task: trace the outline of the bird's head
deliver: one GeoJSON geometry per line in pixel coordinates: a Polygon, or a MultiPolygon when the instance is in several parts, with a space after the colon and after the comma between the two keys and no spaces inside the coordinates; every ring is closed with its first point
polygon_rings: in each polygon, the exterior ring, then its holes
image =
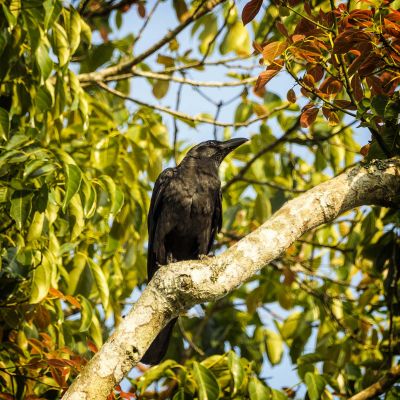
{"type": "Polygon", "coordinates": [[[214,140],[206,141],[199,144],[191,148],[185,157],[185,159],[192,159],[204,161],[211,160],[215,162],[218,166],[227,155],[239,146],[248,141],[248,139],[244,138],[235,138],[223,142],[214,140]]]}

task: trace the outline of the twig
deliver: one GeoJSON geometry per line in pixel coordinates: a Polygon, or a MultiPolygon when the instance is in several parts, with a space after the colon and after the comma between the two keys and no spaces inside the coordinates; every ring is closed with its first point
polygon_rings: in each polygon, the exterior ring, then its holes
{"type": "Polygon", "coordinates": [[[153,6],[144,22],[137,35],[135,39],[135,44],[140,40],[142,35],[150,20],[154,14],[157,8],[161,1],[162,0],[157,0],[153,6]]]}
{"type": "Polygon", "coordinates": [[[282,143],[286,141],[287,137],[292,133],[297,130],[300,124],[300,118],[297,118],[296,122],[279,138],[272,143],[266,147],[257,152],[245,165],[239,172],[237,175],[230,180],[223,186],[222,191],[225,191],[234,183],[241,180],[254,162],[259,158],[276,147],[282,143]]]}
{"type": "Polygon", "coordinates": [[[199,117],[201,116],[196,117],[165,107],[156,105],[152,105],[131,97],[127,96],[120,92],[107,86],[107,85],[98,80],[97,85],[110,93],[125,100],[131,101],[139,105],[160,111],[174,116],[178,118],[194,122],[203,123],[224,127],[232,127],[236,128],[241,127],[246,127],[258,121],[263,120],[269,117],[275,113],[285,109],[289,107],[291,103],[285,103],[281,106],[277,107],[271,111],[253,119],[243,122],[233,123],[217,121],[207,118],[199,117]]]}
{"type": "Polygon", "coordinates": [[[192,349],[201,356],[204,356],[205,354],[191,339],[188,335],[186,331],[183,326],[182,322],[180,318],[178,318],[178,323],[181,333],[184,338],[189,344],[192,349]]]}
{"type": "MultiPolygon", "coordinates": [[[[177,146],[178,132],[179,130],[176,117],[173,119],[174,127],[174,134],[173,145],[173,149],[175,164],[177,164],[177,146]]],[[[176,103],[176,110],[178,110],[180,105],[181,97],[181,93],[183,88],[183,84],[180,84],[178,89],[176,103]]]]}
{"type": "Polygon", "coordinates": [[[307,190],[295,189],[287,188],[285,187],[272,182],[266,181],[259,181],[255,179],[252,179],[244,178],[243,177],[238,180],[244,182],[251,184],[258,185],[270,186],[269,187],[283,191],[297,193],[303,193],[307,190]]]}

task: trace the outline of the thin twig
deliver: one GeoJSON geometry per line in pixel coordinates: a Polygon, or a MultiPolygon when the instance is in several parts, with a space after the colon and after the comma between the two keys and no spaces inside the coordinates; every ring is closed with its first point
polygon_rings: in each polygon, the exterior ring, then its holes
{"type": "Polygon", "coordinates": [[[306,192],[306,190],[296,189],[287,188],[285,187],[269,181],[259,181],[255,179],[250,179],[242,177],[237,181],[240,181],[245,182],[250,184],[268,186],[272,188],[287,192],[298,193],[302,193],[306,192]]]}
{"type": "Polygon", "coordinates": [[[161,2],[161,0],[157,0],[153,6],[144,22],[137,35],[135,39],[135,44],[137,44],[139,40],[140,40],[142,35],[150,20],[154,14],[157,8],[161,2]]]}
{"type": "Polygon", "coordinates": [[[297,130],[300,124],[300,118],[297,118],[295,123],[279,138],[269,145],[257,152],[245,165],[239,172],[237,175],[230,180],[223,186],[222,191],[225,191],[234,183],[241,180],[252,165],[256,160],[268,152],[272,150],[282,143],[286,141],[287,137],[295,131],[297,130]]]}

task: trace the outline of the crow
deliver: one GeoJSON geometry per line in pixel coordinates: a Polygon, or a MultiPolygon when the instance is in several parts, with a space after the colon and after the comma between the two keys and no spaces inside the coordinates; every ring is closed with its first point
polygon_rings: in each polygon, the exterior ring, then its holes
{"type": "MultiPolygon", "coordinates": [[[[222,227],[222,206],[221,183],[218,174],[218,169],[223,159],[233,150],[248,140],[243,138],[237,138],[223,142],[212,140],[201,143],[191,148],[178,167],[165,169],[156,180],[152,195],[148,218],[148,233],[149,237],[148,246],[147,266],[148,280],[150,281],[160,265],[166,265],[173,262],[185,260],[193,260],[209,253],[216,234],[222,227]]],[[[169,322],[154,340],[140,361],[152,365],[160,363],[167,351],[171,333],[177,318],[169,322]]]]}

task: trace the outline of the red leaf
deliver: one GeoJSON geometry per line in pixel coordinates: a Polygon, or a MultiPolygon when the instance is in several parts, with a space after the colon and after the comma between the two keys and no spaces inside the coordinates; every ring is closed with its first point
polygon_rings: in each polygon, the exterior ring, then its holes
{"type": "Polygon", "coordinates": [[[263,54],[263,59],[269,63],[270,63],[283,53],[286,48],[286,43],[282,42],[273,42],[268,44],[264,47],[262,54],[263,54]]]}
{"type": "Polygon", "coordinates": [[[242,19],[244,26],[248,23],[253,20],[259,11],[263,2],[263,0],[250,0],[244,7],[242,13],[242,19]]]}
{"type": "Polygon", "coordinates": [[[341,108],[352,110],[356,110],[357,108],[351,101],[345,100],[334,100],[334,104],[341,108]]]}
{"type": "Polygon", "coordinates": [[[256,82],[255,89],[253,90],[258,91],[268,83],[268,82],[280,71],[275,69],[271,69],[265,71],[260,74],[256,82]]]}
{"type": "Polygon", "coordinates": [[[360,154],[365,157],[367,156],[370,148],[370,144],[366,144],[368,145],[364,145],[360,150],[360,154]]]}
{"type": "Polygon", "coordinates": [[[145,18],[146,16],[146,11],[145,7],[142,2],[139,2],[137,6],[138,8],[138,13],[141,18],[145,18]]]}
{"type": "Polygon", "coordinates": [[[300,121],[301,127],[306,128],[310,126],[315,120],[317,116],[319,109],[317,108],[311,108],[306,110],[301,114],[300,121]]]}
{"type": "Polygon", "coordinates": [[[290,89],[287,93],[287,100],[292,103],[296,103],[296,95],[293,89],[290,89]]]}
{"type": "Polygon", "coordinates": [[[283,36],[288,37],[289,35],[287,30],[285,26],[281,21],[277,21],[276,24],[276,26],[278,30],[283,36]]]}
{"type": "Polygon", "coordinates": [[[364,96],[363,89],[362,87],[360,78],[358,74],[356,73],[353,77],[351,81],[351,86],[353,91],[354,97],[356,101],[360,101],[362,100],[364,96]]]}
{"type": "Polygon", "coordinates": [[[313,77],[315,82],[316,82],[320,81],[323,77],[325,72],[322,66],[318,64],[316,64],[311,68],[307,70],[307,73],[313,77]]]}

